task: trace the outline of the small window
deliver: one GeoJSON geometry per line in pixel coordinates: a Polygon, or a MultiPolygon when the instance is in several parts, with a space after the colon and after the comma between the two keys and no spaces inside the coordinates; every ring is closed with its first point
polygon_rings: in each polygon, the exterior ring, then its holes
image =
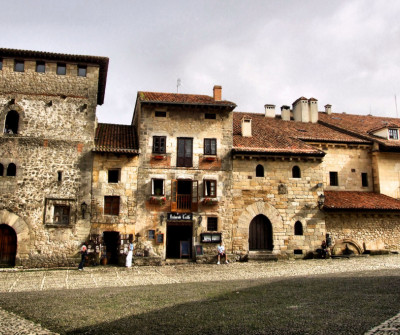
{"type": "Polygon", "coordinates": [[[301,222],[300,221],[296,221],[294,227],[294,234],[297,235],[303,235],[303,227],[301,222]]]}
{"type": "Polygon", "coordinates": [[[166,137],[164,136],[153,136],[153,153],[157,153],[161,154],[166,153],[166,137]]]}
{"type": "Polygon", "coordinates": [[[301,178],[301,171],[299,167],[298,166],[294,166],[292,169],[292,177],[295,178],[301,178]]]}
{"type": "Polygon", "coordinates": [[[60,63],[57,64],[57,69],[56,71],[57,75],[66,75],[66,64],[60,63]]]}
{"type": "Polygon", "coordinates": [[[5,126],[4,133],[12,134],[16,134],[18,133],[19,117],[19,113],[13,110],[9,112],[8,111],[5,122],[5,126]]]}
{"type": "Polygon", "coordinates": [[[164,183],[164,179],[152,179],[152,195],[159,196],[161,196],[165,194],[164,183]]]}
{"type": "Polygon", "coordinates": [[[108,171],[108,183],[117,183],[119,182],[120,170],[118,169],[111,169],[109,170],[108,171]]]}
{"type": "Polygon", "coordinates": [[[78,70],[77,75],[82,77],[86,77],[87,73],[87,66],[79,65],[78,66],[78,70]]]}
{"type": "Polygon", "coordinates": [[[59,224],[68,225],[70,222],[70,207],[68,206],[56,206],[58,205],[54,206],[54,216],[53,223],[55,224],[59,224]]]}
{"type": "Polygon", "coordinates": [[[45,73],[45,62],[41,61],[37,61],[36,64],[36,72],[41,73],[45,73]]]}
{"type": "Polygon", "coordinates": [[[294,254],[297,255],[302,255],[303,254],[303,250],[301,249],[294,249],[294,254]]]}
{"type": "Polygon", "coordinates": [[[216,155],[217,153],[217,144],[216,139],[204,139],[204,154],[207,155],[216,155]]]}
{"type": "Polygon", "coordinates": [[[15,59],[14,67],[14,71],[17,72],[24,72],[24,61],[16,60],[15,59]]]}
{"type": "Polygon", "coordinates": [[[4,168],[3,164],[0,163],[0,177],[2,177],[4,173],[4,168]]]}
{"type": "Polygon", "coordinates": [[[216,114],[214,113],[205,113],[205,119],[216,119],[216,114]]]}
{"type": "Polygon", "coordinates": [[[167,114],[165,111],[155,111],[155,117],[166,117],[166,113],[167,114]]]}
{"type": "Polygon", "coordinates": [[[338,172],[329,172],[330,184],[330,186],[338,186],[338,172]]]}
{"type": "Polygon", "coordinates": [[[155,240],[155,230],[148,230],[148,240],[155,240]]]}
{"type": "Polygon", "coordinates": [[[0,59],[0,70],[2,70],[3,66],[3,61],[4,60],[0,59]]]}
{"type": "Polygon", "coordinates": [[[217,184],[216,180],[204,180],[203,185],[203,196],[206,197],[215,198],[217,194],[217,184]]]}
{"type": "Polygon", "coordinates": [[[104,214],[107,215],[114,215],[118,216],[119,214],[120,201],[120,197],[118,196],[105,196],[104,199],[104,214]]]}
{"type": "Polygon", "coordinates": [[[264,177],[264,167],[261,165],[257,165],[256,170],[256,177],[264,177]]]}
{"type": "Polygon", "coordinates": [[[398,140],[399,136],[398,135],[398,129],[395,129],[391,128],[387,131],[389,131],[389,139],[398,140]]]}
{"type": "Polygon", "coordinates": [[[16,165],[14,163],[10,163],[7,168],[7,176],[16,176],[16,165]]]}
{"type": "Polygon", "coordinates": [[[62,180],[62,171],[58,171],[57,174],[57,178],[58,182],[61,182],[62,180]]]}
{"type": "Polygon", "coordinates": [[[218,231],[218,218],[216,217],[208,217],[207,220],[207,231],[218,231]]]}
{"type": "Polygon", "coordinates": [[[368,174],[366,173],[361,173],[362,183],[362,187],[368,187],[368,174]]]}

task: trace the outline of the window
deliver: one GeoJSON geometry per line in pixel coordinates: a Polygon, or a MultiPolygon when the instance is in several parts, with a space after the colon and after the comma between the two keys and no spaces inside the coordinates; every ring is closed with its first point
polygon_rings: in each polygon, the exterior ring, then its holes
{"type": "Polygon", "coordinates": [[[164,111],[155,111],[155,117],[166,117],[166,112],[164,111]]]}
{"type": "Polygon", "coordinates": [[[45,62],[41,61],[37,61],[36,64],[36,72],[41,73],[45,73],[45,62]]]}
{"type": "Polygon", "coordinates": [[[120,197],[118,196],[105,196],[104,199],[104,214],[107,215],[119,215],[120,199],[120,197]]]}
{"type": "Polygon", "coordinates": [[[264,177],[264,167],[261,165],[257,165],[256,170],[256,177],[264,177]]]}
{"type": "Polygon", "coordinates": [[[14,71],[17,72],[24,72],[24,61],[16,60],[15,59],[14,67],[14,71]]]}
{"type": "Polygon", "coordinates": [[[109,170],[108,171],[108,183],[117,183],[119,182],[120,170],[118,169],[111,169],[109,170]]]}
{"type": "Polygon", "coordinates": [[[216,114],[214,113],[205,113],[205,119],[216,119],[216,114]]]}
{"type": "Polygon", "coordinates": [[[330,184],[330,186],[338,186],[338,172],[329,172],[330,184]]]}
{"type": "Polygon", "coordinates": [[[206,139],[208,138],[204,139],[204,154],[207,155],[216,155],[217,153],[217,144],[216,139],[206,139]]]}
{"type": "Polygon", "coordinates": [[[56,224],[61,224],[68,225],[70,222],[70,207],[68,206],[60,206],[56,205],[55,207],[54,205],[54,216],[53,223],[56,224]]]}
{"type": "Polygon", "coordinates": [[[153,153],[163,154],[166,153],[166,137],[164,136],[153,136],[153,153]]]}
{"type": "Polygon", "coordinates": [[[395,129],[389,128],[389,139],[398,140],[399,136],[398,138],[398,129],[395,129]]]}
{"type": "Polygon", "coordinates": [[[19,113],[13,110],[9,112],[8,113],[6,117],[4,133],[15,134],[19,133],[18,132],[19,117],[19,113]]]}
{"type": "Polygon", "coordinates": [[[16,176],[16,165],[14,163],[10,163],[7,168],[7,176],[16,176]]]}
{"type": "Polygon", "coordinates": [[[203,195],[204,197],[208,197],[215,198],[217,193],[217,184],[216,180],[204,180],[203,185],[203,195]]]}
{"type": "Polygon", "coordinates": [[[57,69],[56,71],[57,75],[66,75],[66,64],[60,63],[57,64],[57,69]]]}
{"type": "Polygon", "coordinates": [[[4,168],[3,164],[0,163],[0,177],[2,177],[4,173],[4,168]]]}
{"type": "Polygon", "coordinates": [[[164,183],[164,179],[152,179],[152,195],[161,196],[165,194],[164,183]]]}
{"type": "Polygon", "coordinates": [[[299,167],[298,166],[294,166],[292,169],[292,177],[295,178],[301,178],[301,172],[299,167]]]}
{"type": "Polygon", "coordinates": [[[208,217],[207,220],[207,231],[217,231],[218,229],[218,218],[216,217],[208,217]]]}
{"type": "Polygon", "coordinates": [[[148,230],[148,240],[155,240],[155,230],[148,230]]]}
{"type": "Polygon", "coordinates": [[[178,138],[177,162],[177,167],[192,167],[192,161],[193,143],[193,139],[191,138],[178,138]]]}
{"type": "Polygon", "coordinates": [[[368,187],[368,174],[366,173],[361,173],[362,185],[362,187],[368,187]]]}
{"type": "Polygon", "coordinates": [[[301,222],[300,221],[296,221],[294,227],[294,234],[297,235],[303,235],[303,227],[301,222]]]}
{"type": "Polygon", "coordinates": [[[62,171],[58,171],[57,174],[57,178],[58,182],[61,182],[62,180],[62,171]]]}
{"type": "Polygon", "coordinates": [[[0,60],[0,70],[2,70],[3,65],[3,61],[1,58],[0,60]]]}
{"type": "Polygon", "coordinates": [[[79,65],[78,66],[78,70],[77,75],[82,77],[86,77],[87,73],[87,66],[79,65]]]}

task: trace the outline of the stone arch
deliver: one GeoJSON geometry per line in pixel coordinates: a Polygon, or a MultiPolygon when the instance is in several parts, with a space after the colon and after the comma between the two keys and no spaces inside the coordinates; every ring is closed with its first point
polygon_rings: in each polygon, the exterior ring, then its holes
{"type": "Polygon", "coordinates": [[[6,105],[1,114],[0,121],[3,127],[2,131],[5,130],[6,124],[6,119],[10,112],[16,112],[18,115],[18,128],[16,133],[20,134],[22,129],[23,129],[23,121],[25,118],[25,113],[23,109],[19,104],[15,103],[15,99],[12,99],[10,103],[6,105]]]}
{"type": "Polygon", "coordinates": [[[361,245],[356,241],[352,239],[348,238],[346,239],[336,240],[334,245],[332,249],[332,255],[353,254],[361,254],[363,253],[363,249],[361,245]]]}
{"type": "MultiPolygon", "coordinates": [[[[248,233],[250,224],[254,217],[260,214],[266,216],[271,223],[272,227],[273,237],[273,253],[279,253],[280,249],[284,242],[276,232],[283,231],[284,227],[284,222],[282,217],[277,209],[268,203],[260,201],[252,204],[245,208],[240,216],[238,220],[238,228],[241,228],[248,233]]],[[[248,234],[247,239],[248,241],[248,234]]]]}
{"type": "Polygon", "coordinates": [[[6,210],[0,210],[0,224],[5,224],[13,228],[17,236],[17,243],[16,262],[15,260],[16,265],[20,265],[22,259],[27,259],[29,256],[30,246],[31,244],[30,229],[27,223],[21,218],[17,215],[6,210]]]}

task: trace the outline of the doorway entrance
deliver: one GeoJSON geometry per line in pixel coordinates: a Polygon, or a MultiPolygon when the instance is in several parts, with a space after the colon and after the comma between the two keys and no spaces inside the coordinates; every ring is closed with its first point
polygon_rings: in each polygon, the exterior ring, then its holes
{"type": "Polygon", "coordinates": [[[182,258],[192,258],[192,230],[193,222],[168,222],[167,225],[166,250],[166,258],[173,258],[177,259],[182,258]]]}
{"type": "Polygon", "coordinates": [[[260,214],[253,218],[250,224],[249,231],[249,250],[262,250],[273,251],[273,240],[272,225],[269,219],[265,216],[260,214]]]}
{"type": "Polygon", "coordinates": [[[0,267],[11,267],[15,266],[15,262],[17,247],[17,236],[13,228],[5,224],[0,224],[0,267]]]}
{"type": "Polygon", "coordinates": [[[106,231],[104,232],[103,233],[103,242],[106,247],[106,251],[107,259],[108,264],[118,264],[119,248],[119,232],[110,231],[106,231]]]}

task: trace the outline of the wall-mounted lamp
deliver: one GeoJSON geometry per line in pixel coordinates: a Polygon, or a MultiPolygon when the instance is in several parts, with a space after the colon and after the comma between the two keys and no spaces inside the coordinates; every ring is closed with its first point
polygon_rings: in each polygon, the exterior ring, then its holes
{"type": "Polygon", "coordinates": [[[79,109],[82,113],[86,108],[87,110],[88,105],[87,107],[87,104],[83,104],[83,105],[79,107],[79,109]]]}
{"type": "Polygon", "coordinates": [[[49,100],[49,101],[44,104],[48,107],[51,107],[53,104],[52,100],[49,100]]]}
{"type": "Polygon", "coordinates": [[[85,214],[87,210],[87,205],[84,201],[81,205],[82,216],[83,220],[85,218],[85,214]]]}
{"type": "Polygon", "coordinates": [[[8,105],[14,105],[15,103],[15,99],[11,99],[8,103],[8,105]]]}
{"type": "Polygon", "coordinates": [[[323,183],[319,183],[315,186],[318,188],[322,188],[323,187],[323,183]]]}
{"type": "Polygon", "coordinates": [[[325,198],[324,194],[320,194],[318,198],[318,204],[319,208],[323,208],[322,207],[324,204],[325,198]]]}
{"type": "Polygon", "coordinates": [[[202,221],[202,216],[199,216],[197,222],[198,222],[198,226],[200,226],[202,221]]]}
{"type": "Polygon", "coordinates": [[[160,216],[160,226],[164,225],[163,224],[164,219],[164,215],[162,213],[160,216]]]}

